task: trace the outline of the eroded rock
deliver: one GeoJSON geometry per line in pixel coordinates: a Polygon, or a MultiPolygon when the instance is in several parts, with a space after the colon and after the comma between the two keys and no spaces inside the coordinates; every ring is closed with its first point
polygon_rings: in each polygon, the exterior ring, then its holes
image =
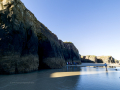
{"type": "Polygon", "coordinates": [[[81,61],[87,63],[118,63],[119,61],[114,59],[112,56],[96,56],[92,55],[89,55],[85,56],[81,56],[81,61]]]}
{"type": "Polygon", "coordinates": [[[43,68],[60,68],[64,66],[65,66],[65,60],[75,60],[80,59],[78,55],[79,53],[78,51],[73,44],[65,44],[61,45],[56,35],[50,31],[47,27],[37,20],[33,13],[30,12],[24,5],[20,0],[0,0],[0,74],[5,74],[18,73],[29,72],[37,70],[43,68]]]}

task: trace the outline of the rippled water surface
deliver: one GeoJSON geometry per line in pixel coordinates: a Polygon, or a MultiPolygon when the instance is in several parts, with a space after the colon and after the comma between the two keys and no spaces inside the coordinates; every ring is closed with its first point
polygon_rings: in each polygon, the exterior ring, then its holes
{"type": "Polygon", "coordinates": [[[43,70],[30,73],[23,74],[9,75],[0,75],[0,90],[120,90],[120,67],[116,72],[115,68],[108,68],[108,71],[105,71],[105,68],[97,67],[96,68],[92,67],[87,67],[71,66],[67,66],[62,69],[55,69],[43,70]]]}

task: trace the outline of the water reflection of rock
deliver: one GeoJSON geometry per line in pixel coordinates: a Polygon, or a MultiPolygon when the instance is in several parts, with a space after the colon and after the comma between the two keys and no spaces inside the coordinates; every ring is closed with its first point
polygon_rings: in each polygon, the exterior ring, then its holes
{"type": "Polygon", "coordinates": [[[81,67],[77,66],[65,66],[67,67],[62,69],[69,72],[70,71],[80,71],[81,69],[81,67]]]}

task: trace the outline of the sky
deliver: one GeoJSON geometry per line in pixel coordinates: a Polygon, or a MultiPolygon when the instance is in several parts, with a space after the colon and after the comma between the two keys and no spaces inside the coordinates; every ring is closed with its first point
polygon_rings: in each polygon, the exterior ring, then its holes
{"type": "Polygon", "coordinates": [[[20,0],[23,2],[27,9],[29,9],[35,16],[38,20],[39,21],[43,23],[48,29],[58,36],[58,38],[62,40],[63,41],[73,42],[76,47],[81,55],[90,55],[103,56],[101,55],[108,56],[113,56],[115,59],[120,60],[120,0],[34,0],[36,1],[30,0],[20,0]]]}

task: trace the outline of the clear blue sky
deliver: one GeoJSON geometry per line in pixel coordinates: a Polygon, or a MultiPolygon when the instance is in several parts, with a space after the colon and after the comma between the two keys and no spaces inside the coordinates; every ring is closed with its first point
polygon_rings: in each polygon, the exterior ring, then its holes
{"type": "Polygon", "coordinates": [[[34,0],[36,1],[30,0],[21,0],[30,11],[34,13],[34,14],[40,22],[41,22],[47,27],[54,33],[58,36],[58,38],[64,41],[68,41],[73,42],[79,51],[80,54],[83,55],[94,55],[98,56],[105,55],[110,55],[114,57],[116,59],[120,60],[120,0],[34,0]]]}

